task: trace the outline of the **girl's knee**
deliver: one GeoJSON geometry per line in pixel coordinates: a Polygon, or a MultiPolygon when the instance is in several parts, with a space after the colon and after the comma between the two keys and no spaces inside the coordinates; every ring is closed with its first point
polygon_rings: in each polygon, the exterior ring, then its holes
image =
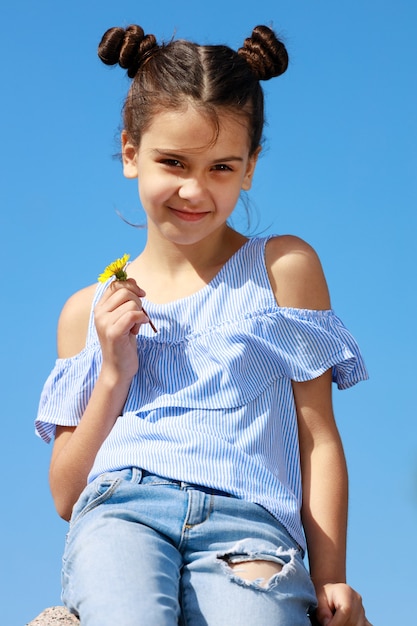
{"type": "Polygon", "coordinates": [[[295,562],[297,551],[293,548],[286,549],[281,547],[277,549],[271,549],[271,547],[252,539],[248,539],[238,543],[227,552],[218,556],[224,563],[226,573],[231,577],[233,581],[243,585],[265,590],[271,588],[281,578],[287,578],[290,573],[295,572],[296,568],[295,562]]]}
{"type": "Polygon", "coordinates": [[[250,583],[256,581],[261,587],[266,588],[273,577],[281,572],[283,568],[283,565],[277,562],[259,559],[260,560],[252,560],[236,562],[229,562],[228,564],[233,573],[238,576],[244,581],[250,583]]]}

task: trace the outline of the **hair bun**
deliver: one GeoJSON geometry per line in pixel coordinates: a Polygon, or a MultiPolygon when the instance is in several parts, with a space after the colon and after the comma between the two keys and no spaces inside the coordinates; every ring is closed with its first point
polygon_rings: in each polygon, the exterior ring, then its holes
{"type": "Polygon", "coordinates": [[[244,57],[259,80],[268,80],[284,73],[288,66],[288,54],[284,44],[280,41],[272,30],[265,26],[257,26],[253,29],[251,37],[245,39],[243,46],[238,50],[238,54],[244,57]]]}
{"type": "Polygon", "coordinates": [[[104,34],[98,47],[98,56],[105,64],[110,65],[119,64],[122,68],[127,69],[128,77],[133,78],[141,64],[149,57],[150,53],[159,47],[154,36],[155,35],[146,35],[141,27],[137,25],[130,25],[126,29],[119,27],[114,27],[107,30],[104,34]]]}

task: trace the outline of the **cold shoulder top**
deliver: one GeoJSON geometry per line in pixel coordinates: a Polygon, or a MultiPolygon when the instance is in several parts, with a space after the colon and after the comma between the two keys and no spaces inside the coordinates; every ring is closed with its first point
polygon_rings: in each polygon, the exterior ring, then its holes
{"type": "MultiPolygon", "coordinates": [[[[331,368],[338,387],[344,390],[368,376],[356,341],[332,310],[309,310],[279,307],[270,284],[265,261],[265,247],[269,237],[249,239],[230,259],[208,285],[188,297],[161,306],[143,299],[144,306],[159,332],[155,335],[148,324],[142,326],[138,337],[139,369],[131,384],[123,411],[98,453],[89,476],[89,482],[104,472],[135,466],[165,477],[214,488],[261,505],[281,522],[301,547],[306,548],[300,514],[302,495],[296,412],[291,382],[312,380],[331,368]]],[[[36,423],[37,433],[47,442],[53,438],[56,425],[76,426],[83,415],[101,366],[101,351],[94,323],[93,309],[109,283],[98,285],[92,308],[86,345],[78,355],[67,359],[58,359],[43,388],[36,423]]]]}

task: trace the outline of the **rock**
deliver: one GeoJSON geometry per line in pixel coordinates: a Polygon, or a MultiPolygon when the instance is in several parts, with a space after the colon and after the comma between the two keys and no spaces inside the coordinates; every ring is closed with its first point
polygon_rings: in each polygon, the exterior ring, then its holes
{"type": "Polygon", "coordinates": [[[37,617],[26,625],[27,626],[80,626],[80,622],[74,615],[70,614],[66,608],[62,606],[57,606],[55,607],[47,608],[37,617]]]}

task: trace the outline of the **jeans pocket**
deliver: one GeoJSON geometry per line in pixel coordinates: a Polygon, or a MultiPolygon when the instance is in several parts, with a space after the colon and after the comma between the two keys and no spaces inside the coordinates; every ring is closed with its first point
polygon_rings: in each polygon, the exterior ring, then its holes
{"type": "Polygon", "coordinates": [[[82,492],[78,500],[74,506],[70,522],[70,529],[83,517],[89,512],[93,510],[99,505],[108,500],[113,494],[123,479],[119,474],[106,473],[99,476],[91,483],[86,486],[82,492]]]}

